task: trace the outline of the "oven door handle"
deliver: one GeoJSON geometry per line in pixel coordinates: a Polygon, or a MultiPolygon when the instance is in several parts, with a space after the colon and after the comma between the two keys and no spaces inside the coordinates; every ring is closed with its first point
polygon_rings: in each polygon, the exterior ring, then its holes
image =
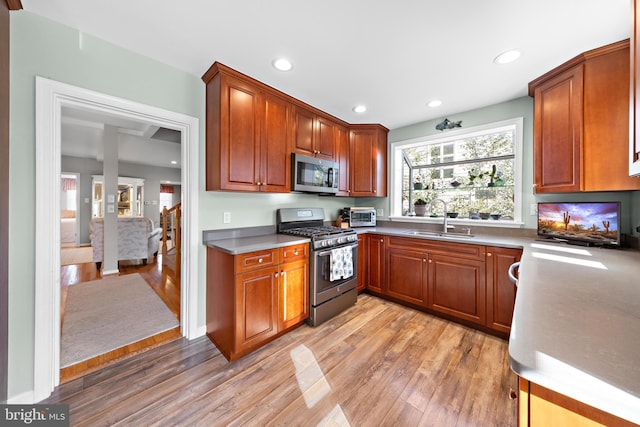
{"type": "MultiPolygon", "coordinates": [[[[331,250],[327,250],[329,251],[325,251],[317,253],[317,257],[318,256],[322,257],[327,256],[331,254],[331,250]]],[[[356,242],[355,244],[345,245],[347,246],[356,247],[358,246],[356,242]]],[[[345,246],[340,246],[343,247],[345,246]]]]}

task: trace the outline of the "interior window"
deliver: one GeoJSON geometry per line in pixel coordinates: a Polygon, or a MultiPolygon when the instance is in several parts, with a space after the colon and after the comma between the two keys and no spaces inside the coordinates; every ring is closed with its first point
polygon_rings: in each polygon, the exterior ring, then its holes
{"type": "MultiPolygon", "coordinates": [[[[437,198],[446,201],[448,212],[459,220],[489,219],[493,221],[521,223],[521,164],[522,118],[518,118],[468,129],[462,129],[419,139],[392,143],[393,182],[391,192],[392,216],[412,217],[416,215],[415,202],[421,200],[428,204],[437,198]]],[[[443,216],[442,204],[438,203],[434,207],[437,211],[426,212],[426,216],[443,216]]]]}

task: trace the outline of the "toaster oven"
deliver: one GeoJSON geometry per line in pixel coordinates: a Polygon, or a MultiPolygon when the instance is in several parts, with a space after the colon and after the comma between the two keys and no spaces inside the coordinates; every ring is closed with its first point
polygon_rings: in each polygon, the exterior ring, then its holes
{"type": "Polygon", "coordinates": [[[349,221],[350,227],[359,227],[376,226],[376,212],[375,208],[371,207],[347,207],[343,209],[349,221]]]}

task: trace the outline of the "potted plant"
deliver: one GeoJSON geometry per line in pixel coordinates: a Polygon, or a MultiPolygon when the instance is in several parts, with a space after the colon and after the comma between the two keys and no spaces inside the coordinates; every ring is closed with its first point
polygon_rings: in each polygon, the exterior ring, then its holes
{"type": "Polygon", "coordinates": [[[421,178],[419,177],[417,177],[414,182],[414,190],[422,190],[424,189],[424,185],[421,181],[421,178]]]}
{"type": "Polygon", "coordinates": [[[414,211],[416,216],[425,216],[426,212],[427,204],[425,200],[421,198],[419,198],[415,200],[414,205],[414,211]]]}

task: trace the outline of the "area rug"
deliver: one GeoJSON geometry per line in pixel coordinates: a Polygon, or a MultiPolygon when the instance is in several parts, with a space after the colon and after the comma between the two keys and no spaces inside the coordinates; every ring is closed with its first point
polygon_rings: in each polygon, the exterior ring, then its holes
{"type": "Polygon", "coordinates": [[[69,286],[62,328],[60,364],[61,369],[179,326],[179,322],[174,315],[138,273],[120,275],[69,286]]]}
{"type": "Polygon", "coordinates": [[[92,246],[85,246],[83,247],[65,247],[61,248],[61,266],[76,264],[87,263],[92,262],[93,256],[92,246]]]}

